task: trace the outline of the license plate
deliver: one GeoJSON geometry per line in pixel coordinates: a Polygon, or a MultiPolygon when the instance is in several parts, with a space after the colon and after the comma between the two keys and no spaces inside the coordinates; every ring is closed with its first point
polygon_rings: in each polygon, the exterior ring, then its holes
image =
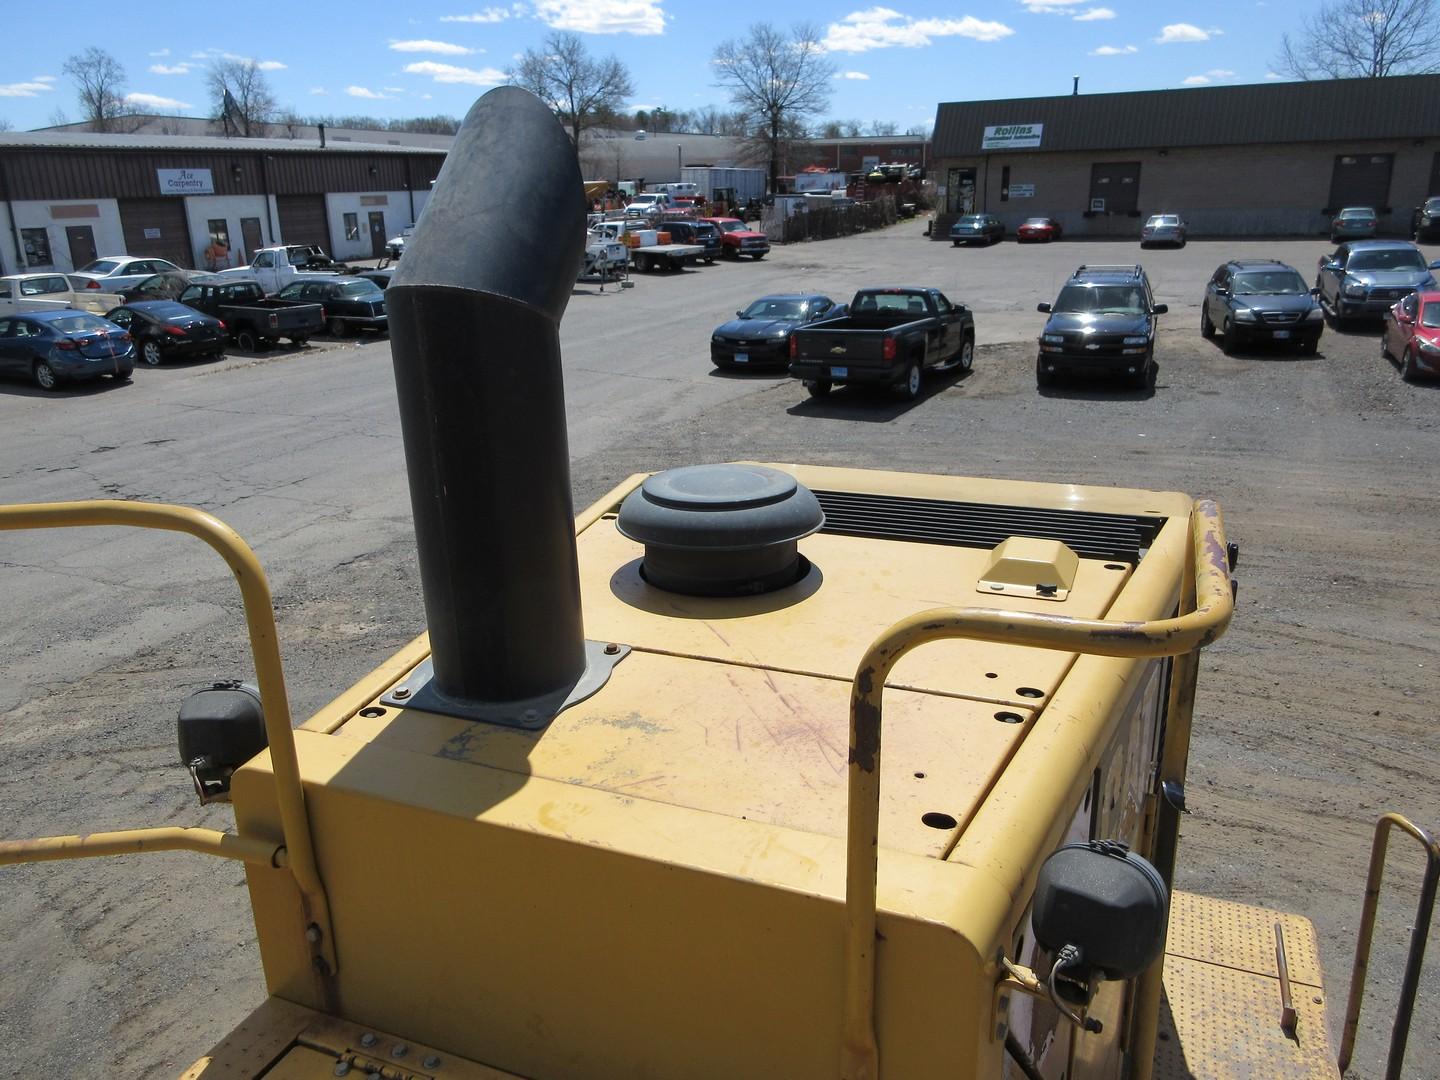
{"type": "Polygon", "coordinates": [[[748,353],[736,353],[733,360],[737,363],[747,363],[749,359],[748,353]]]}
{"type": "Polygon", "coordinates": [[[1279,330],[1273,332],[1273,337],[1278,340],[1290,338],[1291,332],[1287,330],[1279,330]]]}
{"type": "Polygon", "coordinates": [[[848,367],[830,367],[830,376],[835,379],[840,379],[848,376],[848,367]]]}

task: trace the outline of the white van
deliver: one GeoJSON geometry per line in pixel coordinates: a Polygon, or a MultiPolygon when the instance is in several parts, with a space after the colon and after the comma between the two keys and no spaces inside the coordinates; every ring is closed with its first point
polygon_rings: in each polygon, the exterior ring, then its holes
{"type": "Polygon", "coordinates": [[[124,299],[117,294],[83,291],[76,293],[66,275],[61,273],[30,273],[0,278],[0,317],[23,311],[36,311],[58,309],[76,309],[102,314],[122,304],[124,299]]]}

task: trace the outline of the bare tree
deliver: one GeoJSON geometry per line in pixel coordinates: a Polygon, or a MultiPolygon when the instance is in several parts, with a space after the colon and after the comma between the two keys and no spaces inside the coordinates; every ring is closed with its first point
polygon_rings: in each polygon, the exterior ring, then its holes
{"type": "Polygon", "coordinates": [[[871,122],[868,134],[872,136],[892,136],[898,134],[898,126],[895,122],[875,120],[871,122]]]}
{"type": "Polygon", "coordinates": [[[573,141],[578,148],[583,131],[602,123],[621,107],[634,90],[628,68],[614,56],[598,59],[590,57],[579,34],[558,31],[549,35],[539,50],[527,49],[510,75],[515,83],[534,93],[549,105],[563,123],[570,128],[573,141]]]}
{"type": "Polygon", "coordinates": [[[266,78],[254,60],[217,59],[207,69],[206,80],[216,119],[222,122],[226,135],[265,136],[277,111],[277,104],[266,78]]]}
{"type": "Polygon", "coordinates": [[[13,123],[8,118],[0,117],[0,132],[8,132],[13,130],[13,123]]]}
{"type": "Polygon", "coordinates": [[[70,56],[62,66],[63,73],[74,80],[83,120],[91,125],[94,132],[109,132],[122,129],[122,118],[133,115],[135,110],[126,104],[124,97],[126,75],[123,67],[110,53],[93,46],[81,53],[70,56]]]}
{"type": "Polygon", "coordinates": [[[829,90],[836,66],[826,58],[818,28],[807,23],[794,26],[787,35],[764,22],[751,25],[745,38],[728,40],[717,46],[713,58],[719,84],[729,90],[732,102],[755,120],[757,148],[769,162],[770,188],[773,192],[787,136],[808,117],[825,110],[829,102],[829,90]]]}
{"type": "Polygon", "coordinates": [[[1332,0],[1304,21],[1303,28],[1295,38],[1283,34],[1281,50],[1273,63],[1279,72],[1299,79],[1371,77],[1440,71],[1440,17],[1435,0],[1332,0]]]}

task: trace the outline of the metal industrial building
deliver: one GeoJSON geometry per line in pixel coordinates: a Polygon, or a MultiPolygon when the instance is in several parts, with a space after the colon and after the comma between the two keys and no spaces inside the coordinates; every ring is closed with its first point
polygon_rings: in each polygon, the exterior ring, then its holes
{"type": "Polygon", "coordinates": [[[994,212],[1011,230],[1028,216],[1053,215],[1070,236],[1137,237],[1144,216],[1159,212],[1178,212],[1189,222],[1192,235],[1314,235],[1326,232],[1333,212],[1345,206],[1373,206],[1381,215],[1381,233],[1408,234],[1412,209],[1440,189],[1440,74],[1313,81],[939,104],[935,123],[934,156],[944,202],[934,235],[944,238],[953,219],[964,212],[994,212]]]}
{"type": "Polygon", "coordinates": [[[277,243],[314,243],[342,259],[382,254],[385,241],[418,218],[445,157],[435,149],[349,142],[337,145],[286,139],[271,140],[78,133],[0,134],[0,269],[7,273],[35,270],[73,270],[99,256],[124,254],[165,258],[184,267],[243,266],[257,248],[277,243]],[[217,244],[227,252],[217,261],[217,244]]]}

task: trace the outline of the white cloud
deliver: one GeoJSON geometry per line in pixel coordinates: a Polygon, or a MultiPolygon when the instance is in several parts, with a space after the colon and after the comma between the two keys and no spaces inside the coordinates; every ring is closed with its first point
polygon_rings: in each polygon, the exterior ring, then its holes
{"type": "Polygon", "coordinates": [[[388,100],[388,95],[362,86],[354,85],[346,87],[345,93],[350,96],[368,100],[388,100]]]}
{"type": "Polygon", "coordinates": [[[40,92],[52,90],[49,79],[45,80],[36,79],[31,81],[8,84],[0,84],[0,97],[35,97],[40,92]]]}
{"type": "Polygon", "coordinates": [[[155,109],[191,109],[193,105],[172,98],[146,93],[136,92],[125,95],[124,100],[126,104],[155,109]]]}
{"type": "Polygon", "coordinates": [[[1267,72],[1264,78],[1270,81],[1283,80],[1286,76],[1273,72],[1267,72]]]}
{"type": "Polygon", "coordinates": [[[1086,2],[1088,0],[1020,0],[1028,12],[1038,14],[1059,14],[1068,13],[1067,9],[1086,2]]]}
{"type": "Polygon", "coordinates": [[[311,87],[308,92],[309,94],[319,96],[328,96],[328,91],[323,87],[311,87]]]}
{"type": "Polygon", "coordinates": [[[160,50],[148,53],[148,56],[153,57],[166,57],[170,55],[170,48],[162,48],[160,50]]]}
{"type": "Polygon", "coordinates": [[[1131,45],[1120,47],[1108,45],[1104,45],[1090,51],[1090,55],[1095,56],[1113,56],[1134,54],[1138,51],[1138,47],[1131,45]]]}
{"type": "Polygon", "coordinates": [[[256,62],[256,68],[261,71],[273,71],[286,69],[287,65],[281,62],[273,60],[264,60],[256,62]]]}
{"type": "Polygon", "coordinates": [[[1182,80],[1182,85],[1192,86],[1207,85],[1211,80],[1205,75],[1192,75],[1182,80]]]}
{"type": "Polygon", "coordinates": [[[627,105],[622,111],[633,115],[640,111],[651,111],[661,107],[659,104],[642,103],[627,105]]]}
{"type": "Polygon", "coordinates": [[[1155,41],[1161,44],[1172,43],[1203,42],[1222,32],[1215,29],[1203,29],[1188,23],[1179,23],[1163,26],[1161,35],[1155,41]]]}
{"type": "Polygon", "coordinates": [[[152,73],[162,75],[184,75],[189,73],[193,65],[186,62],[181,62],[174,65],[156,64],[151,65],[148,70],[152,73]]]}
{"type": "Polygon", "coordinates": [[[1073,16],[1074,21],[1092,21],[1112,19],[1116,17],[1116,12],[1111,9],[1104,7],[1095,7],[1088,10],[1080,14],[1073,16]]]}
{"type": "Polygon", "coordinates": [[[1196,86],[1208,84],[1215,81],[1234,79],[1237,75],[1234,71],[1226,69],[1212,69],[1203,74],[1190,76],[1182,80],[1182,85],[1196,86]]]}
{"type": "Polygon", "coordinates": [[[401,94],[405,93],[405,88],[385,86],[381,88],[386,93],[401,94]]]}
{"type": "Polygon", "coordinates": [[[440,83],[482,86],[493,86],[503,84],[507,78],[506,72],[493,68],[473,69],[431,61],[423,61],[405,65],[404,73],[431,76],[435,81],[440,83]]]}
{"type": "Polygon", "coordinates": [[[44,75],[44,76],[35,77],[33,81],[41,83],[52,83],[57,81],[55,76],[44,75]]]}
{"type": "Polygon", "coordinates": [[[874,49],[897,46],[910,48],[926,46],[939,37],[958,36],[986,42],[998,40],[1014,33],[1012,29],[998,22],[980,20],[968,15],[961,18],[937,18],[915,19],[888,8],[876,7],[847,15],[840,22],[829,24],[823,44],[828,51],[858,53],[874,49]]]}
{"type": "Polygon", "coordinates": [[[663,35],[666,16],[661,6],[661,0],[537,0],[534,10],[537,18],[552,28],[583,33],[603,34],[624,33],[639,35],[663,35]]]}
{"type": "Polygon", "coordinates": [[[527,13],[525,5],[513,3],[510,8],[488,7],[477,13],[458,15],[444,16],[440,17],[440,22],[451,23],[466,23],[489,24],[500,22],[512,17],[520,17],[527,13]]]}
{"type": "Polygon", "coordinates": [[[441,55],[459,56],[472,54],[475,50],[461,45],[430,39],[414,39],[401,41],[393,40],[389,41],[389,48],[394,51],[413,53],[431,53],[441,55]]]}
{"type": "Polygon", "coordinates": [[[1233,70],[1223,69],[1211,69],[1207,74],[1211,77],[1217,79],[1228,79],[1233,78],[1237,75],[1233,70]]]}
{"type": "Polygon", "coordinates": [[[867,81],[871,78],[868,74],[858,71],[846,71],[839,74],[835,77],[847,80],[867,81]]]}

